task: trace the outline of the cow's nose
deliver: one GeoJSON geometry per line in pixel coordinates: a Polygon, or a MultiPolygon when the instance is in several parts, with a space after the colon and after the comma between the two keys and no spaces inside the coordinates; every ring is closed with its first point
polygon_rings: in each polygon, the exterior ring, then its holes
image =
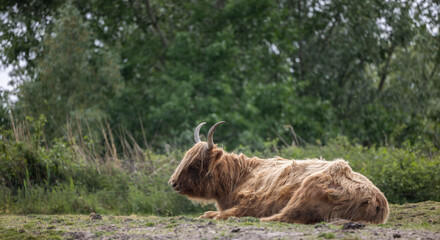
{"type": "Polygon", "coordinates": [[[172,189],[176,189],[178,184],[177,183],[176,181],[172,181],[171,186],[174,188],[172,189]]]}

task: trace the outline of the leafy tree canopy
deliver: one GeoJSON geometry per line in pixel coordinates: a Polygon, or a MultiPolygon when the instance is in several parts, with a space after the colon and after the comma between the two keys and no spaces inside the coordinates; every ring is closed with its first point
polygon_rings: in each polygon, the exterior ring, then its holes
{"type": "Polygon", "coordinates": [[[39,116],[42,112],[47,116],[50,136],[60,136],[66,122],[77,117],[92,125],[106,121],[114,128],[119,126],[132,133],[135,139],[151,147],[186,146],[191,143],[193,129],[198,122],[228,120],[227,130],[215,132],[228,146],[251,145],[258,149],[268,139],[278,139],[280,144],[324,143],[337,135],[345,135],[354,141],[367,145],[378,144],[392,144],[398,146],[406,141],[414,142],[427,139],[440,147],[440,73],[439,4],[433,1],[381,1],[317,0],[281,1],[261,0],[174,1],[164,0],[93,1],[74,0],[66,1],[4,1],[0,4],[1,64],[14,66],[13,76],[18,88],[18,100],[12,108],[18,116],[39,116]]]}

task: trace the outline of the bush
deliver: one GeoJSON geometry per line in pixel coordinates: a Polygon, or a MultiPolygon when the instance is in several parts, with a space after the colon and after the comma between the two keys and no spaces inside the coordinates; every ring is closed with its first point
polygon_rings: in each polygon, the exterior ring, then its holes
{"type": "MultiPolygon", "coordinates": [[[[145,214],[172,215],[195,212],[201,212],[204,208],[175,193],[168,185],[168,180],[182,156],[182,152],[175,151],[167,155],[159,155],[148,151],[142,154],[146,157],[139,159],[125,159],[99,158],[78,154],[78,145],[70,144],[60,139],[54,140],[50,148],[41,147],[42,138],[32,137],[25,140],[15,139],[11,131],[4,131],[0,131],[1,136],[0,143],[0,213],[16,213],[20,214],[35,213],[51,214],[70,213],[78,213],[87,214],[91,212],[122,214],[145,214]]],[[[39,135],[33,132],[33,136],[39,135]]]]}
{"type": "MultiPolygon", "coordinates": [[[[90,154],[72,141],[67,142],[61,139],[55,139],[49,148],[43,146],[43,137],[38,133],[42,127],[37,122],[29,138],[18,138],[10,131],[0,130],[0,213],[16,213],[20,214],[35,213],[51,214],[72,213],[87,214],[91,212],[118,214],[143,214],[172,215],[194,213],[206,210],[212,206],[204,207],[192,203],[185,197],[178,195],[168,186],[167,182],[183,155],[182,151],[175,150],[165,154],[157,154],[150,151],[137,152],[138,157],[127,155],[113,157],[106,151],[103,158],[90,154]]],[[[244,147],[238,148],[249,156],[270,157],[277,155],[290,159],[324,158],[330,160],[342,158],[348,161],[353,170],[362,173],[384,192],[390,203],[415,202],[429,200],[440,201],[440,156],[438,151],[428,143],[417,145],[405,144],[400,148],[386,147],[382,146],[369,148],[351,144],[344,136],[329,141],[326,146],[309,145],[301,147],[276,148],[276,141],[266,142],[262,151],[256,152],[244,147]]]]}

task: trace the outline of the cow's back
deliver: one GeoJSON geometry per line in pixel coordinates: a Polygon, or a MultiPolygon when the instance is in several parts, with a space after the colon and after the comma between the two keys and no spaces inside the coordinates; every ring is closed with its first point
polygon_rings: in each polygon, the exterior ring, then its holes
{"type": "Polygon", "coordinates": [[[265,217],[280,213],[288,205],[300,205],[304,209],[310,208],[307,214],[303,210],[302,215],[313,215],[311,219],[304,219],[305,222],[316,222],[335,219],[342,219],[363,220],[373,222],[384,222],[388,216],[388,204],[384,195],[364,176],[351,170],[347,163],[343,160],[325,161],[317,159],[299,160],[288,160],[278,158],[265,160],[260,166],[252,170],[250,177],[236,190],[235,195],[237,203],[241,202],[241,206],[247,208],[245,215],[257,217],[265,217]]]}

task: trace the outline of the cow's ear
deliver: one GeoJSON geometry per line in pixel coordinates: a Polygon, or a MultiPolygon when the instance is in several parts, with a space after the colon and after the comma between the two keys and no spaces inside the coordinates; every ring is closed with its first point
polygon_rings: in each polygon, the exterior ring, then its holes
{"type": "Polygon", "coordinates": [[[210,164],[217,161],[221,159],[223,155],[223,151],[221,149],[215,148],[213,149],[208,149],[207,158],[205,159],[206,163],[210,164]]]}
{"type": "Polygon", "coordinates": [[[212,153],[213,157],[212,156],[213,160],[219,160],[222,156],[223,155],[223,151],[214,151],[213,155],[212,153]]]}

